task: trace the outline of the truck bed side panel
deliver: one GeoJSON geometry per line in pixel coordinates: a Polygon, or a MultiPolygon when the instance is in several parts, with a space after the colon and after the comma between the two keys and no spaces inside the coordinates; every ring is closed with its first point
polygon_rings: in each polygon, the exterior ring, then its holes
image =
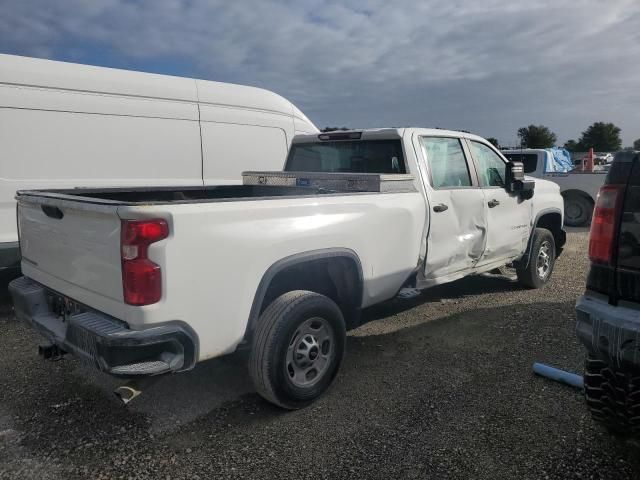
{"type": "Polygon", "coordinates": [[[602,185],[606,177],[605,173],[554,173],[550,174],[545,174],[543,178],[559,184],[561,193],[571,190],[581,191],[589,195],[594,202],[595,200],[599,189],[602,185]]]}
{"type": "Polygon", "coordinates": [[[393,296],[417,265],[421,236],[425,219],[425,205],[422,194],[415,193],[355,195],[239,202],[189,204],[148,207],[118,207],[121,218],[138,218],[142,215],[167,218],[171,226],[171,237],[163,242],[153,260],[163,266],[164,295],[160,303],[144,308],[129,308],[127,321],[142,328],[144,324],[177,320],[185,320],[196,332],[200,341],[200,360],[231,352],[243,339],[252,303],[260,281],[268,268],[282,258],[300,253],[330,248],[345,248],[353,250],[361,260],[365,284],[362,305],[366,306],[393,296]]]}

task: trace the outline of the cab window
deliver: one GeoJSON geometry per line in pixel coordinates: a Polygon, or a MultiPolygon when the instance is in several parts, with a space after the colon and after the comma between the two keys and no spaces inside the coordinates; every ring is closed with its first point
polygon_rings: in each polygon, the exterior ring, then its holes
{"type": "Polygon", "coordinates": [[[460,140],[456,138],[442,137],[421,137],[421,141],[424,152],[429,168],[432,186],[436,189],[442,189],[462,187],[467,187],[471,186],[471,180],[467,162],[460,140]]]}
{"type": "Polygon", "coordinates": [[[536,171],[537,167],[538,158],[538,154],[534,153],[529,153],[525,154],[519,153],[504,153],[506,158],[511,161],[522,162],[524,166],[524,173],[532,173],[536,171]]]}
{"type": "Polygon", "coordinates": [[[401,144],[399,139],[392,140],[327,141],[319,143],[297,144],[292,145],[285,168],[286,171],[310,172],[344,172],[355,173],[402,174],[406,173],[404,158],[401,144]]]}
{"type": "Polygon", "coordinates": [[[506,169],[507,165],[503,159],[494,151],[486,145],[475,141],[469,141],[471,153],[476,163],[478,169],[478,173],[481,185],[486,187],[488,186],[505,187],[506,169]]]}

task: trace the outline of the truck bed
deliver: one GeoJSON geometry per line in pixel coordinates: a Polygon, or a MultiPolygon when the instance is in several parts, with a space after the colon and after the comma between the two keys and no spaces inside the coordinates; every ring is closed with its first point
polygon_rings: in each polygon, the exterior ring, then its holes
{"type": "Polygon", "coordinates": [[[49,197],[61,200],[81,200],[88,203],[116,205],[151,205],[171,203],[192,203],[222,201],[235,201],[260,199],[272,197],[283,197],[316,195],[336,192],[320,188],[255,185],[222,185],[203,187],[199,186],[189,187],[144,187],[55,189],[28,191],[19,191],[17,196],[49,197]]]}
{"type": "Polygon", "coordinates": [[[414,179],[412,175],[357,174],[336,172],[326,173],[291,172],[244,172],[243,177],[243,185],[232,185],[180,187],[77,188],[73,189],[56,189],[18,192],[18,196],[44,197],[88,203],[114,205],[151,205],[171,203],[197,203],[202,202],[255,200],[282,197],[297,197],[318,195],[392,192],[396,193],[415,190],[413,183],[414,179]]]}

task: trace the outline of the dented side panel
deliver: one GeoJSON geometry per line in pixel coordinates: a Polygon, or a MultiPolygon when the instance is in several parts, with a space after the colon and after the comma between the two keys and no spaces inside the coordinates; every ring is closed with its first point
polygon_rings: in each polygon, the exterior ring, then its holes
{"type": "Polygon", "coordinates": [[[427,280],[445,276],[473,268],[481,258],[484,251],[487,227],[483,193],[481,189],[475,188],[466,189],[438,190],[431,191],[429,197],[431,219],[430,230],[428,235],[426,263],[424,276],[427,280]],[[440,205],[446,205],[447,209],[436,213],[433,208],[440,205]]]}
{"type": "Polygon", "coordinates": [[[478,266],[503,260],[505,263],[521,256],[526,249],[533,216],[532,210],[533,200],[524,200],[519,195],[507,192],[504,188],[483,188],[488,230],[483,257],[478,266]],[[496,206],[491,208],[487,206],[491,204],[496,206]]]}

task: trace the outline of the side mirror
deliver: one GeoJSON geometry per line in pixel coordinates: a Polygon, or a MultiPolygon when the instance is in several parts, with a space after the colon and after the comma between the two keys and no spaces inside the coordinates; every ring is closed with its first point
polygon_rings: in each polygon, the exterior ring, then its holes
{"type": "Polygon", "coordinates": [[[521,162],[515,161],[511,161],[507,163],[506,178],[506,182],[507,186],[512,183],[520,181],[524,181],[525,177],[524,172],[524,164],[521,162]]]}
{"type": "Polygon", "coordinates": [[[511,161],[507,163],[506,176],[506,189],[510,192],[514,193],[518,192],[523,199],[530,199],[533,195],[535,185],[535,181],[531,180],[525,180],[524,167],[523,162],[511,161]]]}

